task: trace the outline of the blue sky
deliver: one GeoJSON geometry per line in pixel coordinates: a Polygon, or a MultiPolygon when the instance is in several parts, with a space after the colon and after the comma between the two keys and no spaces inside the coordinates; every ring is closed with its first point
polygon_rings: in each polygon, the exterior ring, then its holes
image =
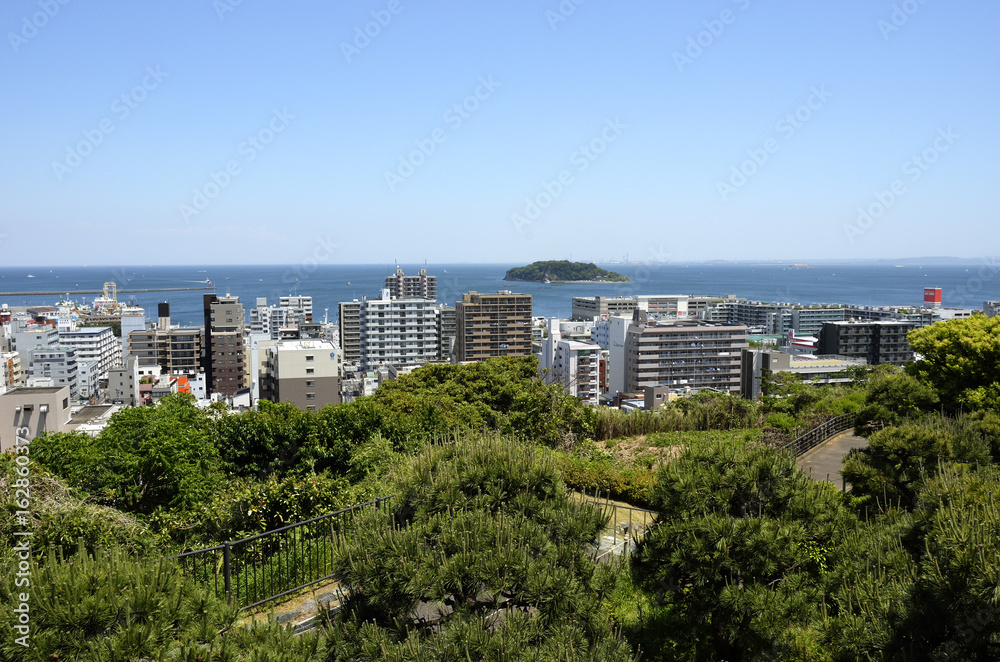
{"type": "Polygon", "coordinates": [[[0,9],[0,120],[0,249],[8,265],[297,263],[313,254],[328,262],[513,262],[574,257],[690,260],[864,258],[946,255],[973,258],[993,253],[1000,238],[996,217],[1000,4],[983,0],[843,0],[831,2],[568,0],[485,2],[382,0],[345,3],[214,0],[85,3],[81,0],[7,0],[0,9]]]}

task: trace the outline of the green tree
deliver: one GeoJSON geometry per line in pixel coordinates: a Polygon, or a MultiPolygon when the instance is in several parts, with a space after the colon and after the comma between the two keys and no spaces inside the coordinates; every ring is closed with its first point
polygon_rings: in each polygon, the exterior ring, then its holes
{"type": "Polygon", "coordinates": [[[864,390],[865,396],[864,403],[858,413],[855,426],[858,433],[866,436],[887,426],[897,425],[908,419],[916,419],[935,409],[939,402],[937,395],[931,387],[894,366],[884,365],[875,370],[867,380],[864,390]]]}
{"type": "Polygon", "coordinates": [[[822,582],[828,558],[842,528],[853,526],[853,517],[843,508],[836,490],[828,484],[814,482],[799,471],[791,455],[759,446],[725,443],[689,447],[679,459],[662,467],[652,500],[659,513],[655,527],[638,546],[633,571],[645,589],[658,597],[663,607],[644,625],[665,635],[673,646],[676,659],[718,660],[803,659],[803,651],[818,651],[824,590],[822,582]]]}
{"type": "Polygon", "coordinates": [[[1000,317],[988,318],[979,313],[970,317],[941,322],[910,332],[908,336],[911,347],[923,357],[909,367],[910,372],[936,390],[945,406],[952,410],[989,408],[996,410],[1000,405],[1000,317]]]}
{"type": "Polygon", "coordinates": [[[107,428],[94,438],[76,433],[46,435],[32,443],[32,457],[42,466],[67,480],[70,486],[81,490],[97,502],[130,513],[149,514],[159,508],[187,509],[209,498],[221,480],[218,454],[209,434],[209,418],[196,408],[191,395],[173,394],[160,400],[156,406],[124,409],[113,416],[107,428]]]}
{"type": "Polygon", "coordinates": [[[0,626],[5,634],[0,640],[0,659],[33,662],[57,660],[78,660],[92,662],[136,660],[223,660],[229,662],[305,662],[318,659],[319,639],[314,633],[295,638],[294,633],[276,626],[236,626],[237,610],[218,600],[207,590],[182,576],[171,561],[139,563],[117,553],[104,555],[77,554],[69,561],[52,557],[34,571],[28,603],[30,631],[27,648],[15,641],[20,615],[11,610],[22,603],[19,594],[25,592],[6,573],[0,583],[0,600],[6,607],[0,611],[0,626]]]}
{"type": "Polygon", "coordinates": [[[352,594],[330,633],[329,660],[517,660],[632,660],[628,645],[613,634],[600,600],[613,584],[613,577],[588,559],[584,548],[595,539],[606,519],[594,508],[570,500],[552,458],[534,447],[494,438],[431,446],[398,475],[392,508],[360,514],[353,533],[337,554],[335,569],[352,594]]]}
{"type": "Polygon", "coordinates": [[[988,419],[966,417],[952,419],[936,416],[921,421],[883,429],[871,435],[867,447],[852,450],[843,463],[842,476],[852,487],[851,496],[857,505],[875,509],[901,507],[912,509],[916,504],[921,484],[929,477],[936,475],[944,463],[954,462],[984,465],[991,463],[997,444],[997,438],[991,433],[988,419]]]}

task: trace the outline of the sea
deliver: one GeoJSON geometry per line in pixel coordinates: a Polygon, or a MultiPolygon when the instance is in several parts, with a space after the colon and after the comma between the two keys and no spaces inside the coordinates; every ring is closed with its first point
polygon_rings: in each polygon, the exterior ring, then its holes
{"type": "MultiPolygon", "coordinates": [[[[832,304],[920,306],[925,288],[935,287],[943,289],[943,306],[981,309],[984,300],[1000,300],[1000,263],[994,260],[956,264],[837,264],[815,265],[706,263],[603,264],[599,265],[629,276],[632,282],[611,284],[575,283],[550,284],[503,281],[506,270],[522,264],[399,264],[407,275],[415,275],[421,267],[438,278],[438,301],[454,304],[467,291],[486,293],[506,290],[533,295],[533,315],[548,317],[569,317],[572,297],[597,295],[614,296],[651,294],[736,295],[750,300],[807,304],[832,304]]],[[[233,266],[29,267],[0,267],[0,292],[57,292],[61,295],[0,295],[0,302],[13,306],[51,305],[64,298],[90,304],[98,294],[79,294],[79,290],[101,290],[106,282],[116,282],[120,300],[144,307],[148,319],[156,318],[157,303],[169,302],[173,324],[202,325],[202,295],[212,293],[238,295],[248,315],[260,296],[276,304],[279,296],[293,294],[313,296],[315,321],[337,321],[338,302],[378,296],[386,276],[393,273],[397,265],[350,265],[305,263],[296,265],[233,266]],[[209,286],[215,289],[125,294],[122,290],[209,286]]]]}

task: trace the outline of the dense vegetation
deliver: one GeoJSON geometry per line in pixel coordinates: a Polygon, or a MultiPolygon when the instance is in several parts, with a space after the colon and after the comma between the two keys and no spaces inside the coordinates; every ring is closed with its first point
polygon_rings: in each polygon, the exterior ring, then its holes
{"type": "Polygon", "coordinates": [[[629,282],[628,277],[618,273],[600,268],[591,263],[563,261],[537,261],[528,266],[511,268],[506,273],[504,280],[511,281],[543,282],[578,281],[609,282],[629,282]]]}
{"type": "MultiPolygon", "coordinates": [[[[1000,468],[998,326],[977,316],[915,331],[911,341],[926,359],[903,370],[887,367],[857,370],[852,384],[822,387],[768,374],[759,403],[704,393],[641,415],[591,409],[539,380],[533,360],[502,359],[469,366],[428,366],[385,386],[375,396],[311,413],[271,402],[244,414],[198,410],[187,396],[170,396],[155,407],[121,411],[99,436],[50,434],[31,443],[32,544],[39,554],[32,597],[34,644],[28,658],[7,639],[0,643],[0,659],[217,659],[222,660],[613,659],[684,660],[1000,660],[1000,468]],[[387,508],[362,512],[335,551],[335,567],[350,600],[317,636],[295,639],[275,627],[234,628],[235,613],[162,558],[170,552],[239,538],[394,492],[387,508]],[[870,441],[844,461],[849,493],[804,478],[789,453],[779,449],[798,432],[840,413],[857,413],[857,431],[870,441]],[[597,488],[602,494],[655,509],[656,522],[629,562],[595,567],[590,550],[605,520],[569,492],[597,488]]],[[[12,456],[0,457],[0,542],[3,567],[11,567],[17,470],[12,456]]],[[[13,604],[11,577],[0,582],[0,602],[13,604]]],[[[0,614],[0,628],[11,633],[10,610],[0,614]]]]}

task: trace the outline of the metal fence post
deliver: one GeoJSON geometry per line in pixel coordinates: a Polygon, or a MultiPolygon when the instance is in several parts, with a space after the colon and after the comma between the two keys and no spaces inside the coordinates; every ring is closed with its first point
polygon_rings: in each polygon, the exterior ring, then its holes
{"type": "Polygon", "coordinates": [[[227,604],[231,604],[232,600],[231,587],[231,569],[230,546],[229,542],[223,543],[224,577],[224,588],[226,596],[227,604]]]}

